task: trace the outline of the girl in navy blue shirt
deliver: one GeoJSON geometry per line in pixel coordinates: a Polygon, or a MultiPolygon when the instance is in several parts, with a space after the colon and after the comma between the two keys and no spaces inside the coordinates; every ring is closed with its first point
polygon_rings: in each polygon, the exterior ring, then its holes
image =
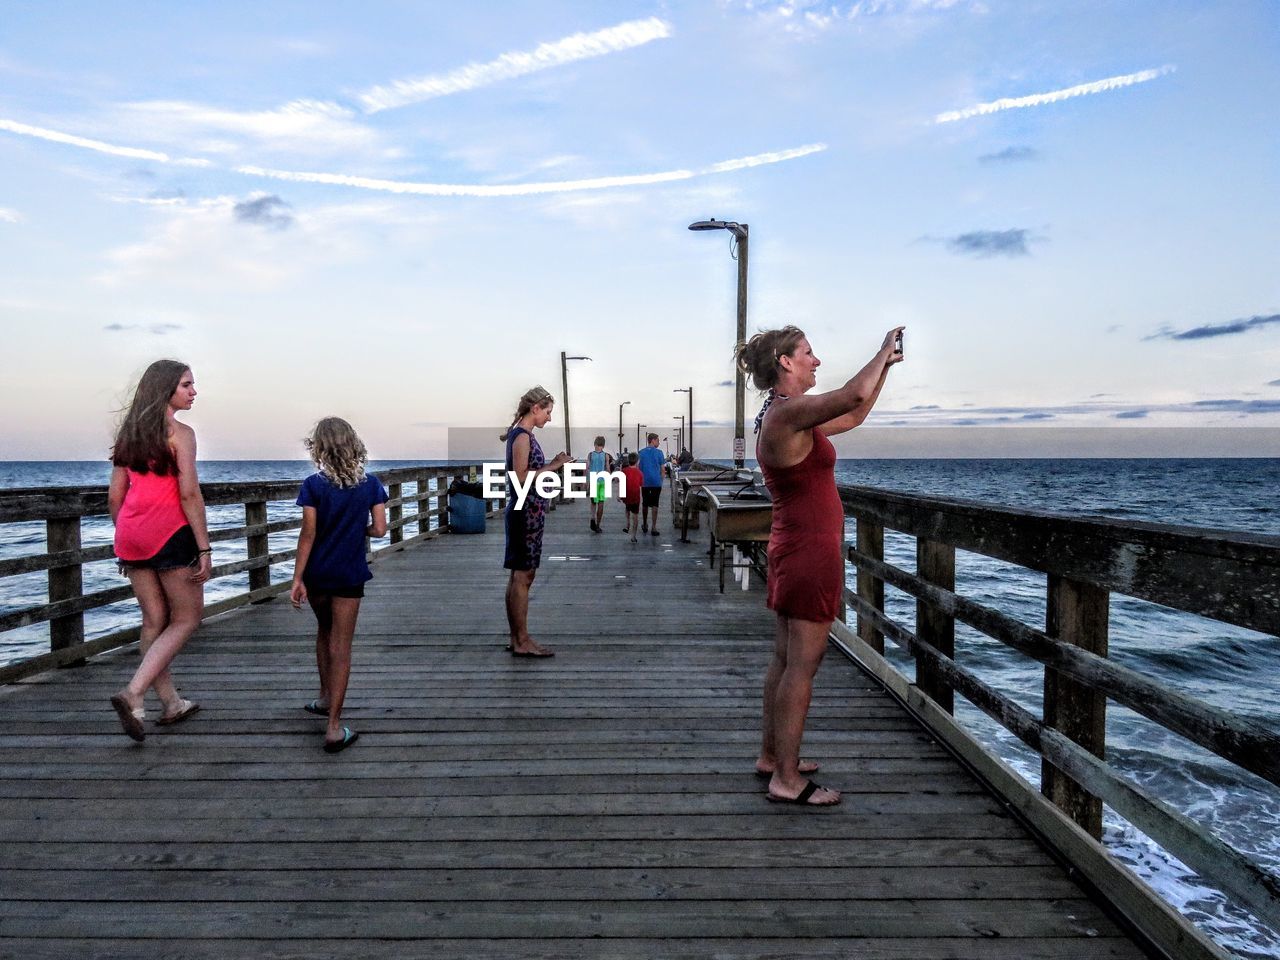
{"type": "Polygon", "coordinates": [[[303,601],[309,602],[318,622],[316,652],[321,694],[304,707],[307,712],[328,717],[324,751],[336,753],[358,740],[358,734],[340,723],[342,707],[349,680],[352,642],[365,582],[372,578],[366,558],[365,537],[384,537],[387,528],[385,505],[389,497],[378,477],[365,474],[366,448],[350,424],[340,418],[332,417],[321,419],[304,443],[319,471],[304,480],[296,503],[304,508],[291,594],[292,605],[299,610],[303,601]]]}

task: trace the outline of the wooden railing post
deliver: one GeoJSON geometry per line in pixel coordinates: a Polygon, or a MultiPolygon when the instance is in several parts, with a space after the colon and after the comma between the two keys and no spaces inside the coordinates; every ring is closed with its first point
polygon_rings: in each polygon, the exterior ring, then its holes
{"type": "MultiPolygon", "coordinates": [[[[81,518],[77,516],[46,519],[47,552],[81,551],[81,518]]],[[[82,565],[78,562],[71,565],[49,569],[47,574],[49,602],[79,598],[83,593],[82,565]]],[[[84,642],[84,613],[80,612],[50,619],[50,649],[55,652],[84,642]]],[[[84,664],[85,660],[79,660],[67,666],[84,664]]]]}
{"type": "MultiPolygon", "coordinates": [[[[882,526],[860,517],[856,521],[856,539],[858,551],[876,560],[884,561],[884,531],[882,526]]],[[[884,613],[884,582],[860,567],[856,576],[857,596],[876,610],[884,613]]],[[[857,620],[857,635],[879,654],[884,654],[884,638],[868,618],[859,613],[857,620]]]]}
{"type": "MultiPolygon", "coordinates": [[[[919,537],[917,541],[917,575],[924,580],[949,591],[955,590],[955,550],[953,546],[919,537]]],[[[916,608],[916,633],[920,640],[930,645],[946,656],[954,658],[954,618],[917,599],[916,608]]],[[[916,685],[940,707],[950,713],[954,712],[954,691],[943,677],[924,660],[916,658],[916,685]]]]}
{"type": "Polygon", "coordinates": [[[449,527],[448,494],[448,490],[453,479],[447,474],[442,474],[439,479],[440,489],[439,497],[443,509],[441,513],[440,528],[445,531],[449,527]]]}
{"type": "MultiPolygon", "coordinates": [[[[245,503],[245,523],[247,527],[264,526],[267,522],[267,505],[265,501],[250,501],[245,503]]],[[[268,534],[264,533],[246,535],[247,555],[249,559],[268,556],[268,534]]],[[[270,567],[264,566],[249,570],[249,588],[250,592],[270,586],[270,567]]],[[[267,602],[265,600],[255,602],[267,602]]]]}
{"type": "MultiPolygon", "coordinates": [[[[398,524],[403,515],[403,507],[401,503],[393,503],[389,512],[389,531],[391,544],[401,543],[403,539],[403,528],[398,524]]],[[[387,488],[389,496],[392,501],[400,500],[402,493],[402,483],[390,483],[387,488]]]]}
{"type": "MultiPolygon", "coordinates": [[[[1101,587],[1049,574],[1046,631],[1048,635],[1102,657],[1108,654],[1109,592],[1101,587]]],[[[1046,666],[1044,692],[1044,721],[1100,758],[1105,758],[1106,697],[1085,684],[1068,678],[1046,666]]],[[[1047,761],[1042,760],[1042,793],[1075,822],[1098,840],[1102,835],[1102,801],[1047,761]]]]}
{"type": "Polygon", "coordinates": [[[429,480],[430,474],[424,469],[418,473],[416,481],[417,513],[417,532],[420,537],[430,531],[430,509],[429,480]]]}
{"type": "Polygon", "coordinates": [[[436,474],[436,496],[437,504],[436,508],[437,524],[437,530],[444,531],[448,529],[448,509],[447,478],[442,474],[436,474]]]}

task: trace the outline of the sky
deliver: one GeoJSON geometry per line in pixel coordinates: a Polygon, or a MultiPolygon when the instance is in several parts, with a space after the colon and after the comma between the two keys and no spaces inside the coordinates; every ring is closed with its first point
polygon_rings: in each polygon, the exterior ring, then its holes
{"type": "MultiPolygon", "coordinates": [[[[1016,428],[1065,428],[1106,429],[1107,449],[1123,451],[1126,428],[1149,449],[1158,428],[1239,428],[1225,446],[1247,455],[1280,425],[1280,4],[1257,2],[965,0],[713,0],[685,3],[190,2],[6,2],[0,29],[0,324],[4,345],[0,459],[94,459],[107,453],[115,417],[147,362],[166,355],[191,363],[200,395],[189,415],[204,458],[303,458],[300,439],[321,415],[346,416],[379,459],[448,457],[448,430],[501,427],[532,384],[562,395],[560,353],[591,357],[568,365],[572,422],[617,432],[618,404],[629,435],[639,422],[673,435],[691,385],[697,425],[732,425],[736,268],[728,232],[688,232],[689,222],[713,218],[750,224],[748,331],[798,324],[822,361],[818,390],[837,388],[873,355],[889,327],[906,324],[906,350],[865,427],[901,431],[898,446],[927,457],[941,427],[955,432],[946,450],[997,456],[1016,428]]],[[[1187,434],[1169,430],[1171,456],[1187,434]]]]}

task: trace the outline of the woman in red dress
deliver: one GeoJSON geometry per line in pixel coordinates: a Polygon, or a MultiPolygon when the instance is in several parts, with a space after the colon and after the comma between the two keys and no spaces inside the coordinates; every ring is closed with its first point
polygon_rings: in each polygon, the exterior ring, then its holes
{"type": "Polygon", "coordinates": [[[777,616],[774,652],[764,683],[762,745],[756,768],[758,777],[768,778],[768,800],[824,807],[838,803],[841,795],[806,778],[818,765],[798,759],[814,678],[824,654],[832,621],[837,618],[844,588],[843,534],[844,512],[834,479],[835,450],[828,437],[856,428],[866,418],[883,388],[889,368],[903,358],[894,345],[902,326],[889,331],[877,354],[837,391],[809,396],[820,364],[802,330],[790,326],[756,335],[737,349],[736,363],[768,397],[756,421],[757,443],[756,456],[773,499],[772,525],[768,553],[768,606],[777,616]]]}

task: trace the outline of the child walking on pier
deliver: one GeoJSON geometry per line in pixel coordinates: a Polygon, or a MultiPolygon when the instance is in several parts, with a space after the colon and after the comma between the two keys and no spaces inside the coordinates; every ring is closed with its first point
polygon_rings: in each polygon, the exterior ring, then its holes
{"type": "Polygon", "coordinates": [[[304,480],[296,503],[304,508],[291,593],[292,605],[299,610],[303,601],[309,602],[318,624],[316,652],[321,694],[304,707],[307,712],[328,717],[324,751],[338,753],[358,739],[358,733],[341,724],[341,713],[350,675],[351,647],[365,583],[373,577],[366,559],[365,537],[382,537],[387,531],[386,512],[387,492],[376,476],[365,474],[366,448],[350,424],[341,418],[329,417],[320,420],[304,443],[319,471],[304,480]]]}
{"type": "MultiPolygon", "coordinates": [[[[597,533],[601,533],[604,508],[607,497],[608,481],[602,477],[590,484],[590,493],[592,508],[590,528],[597,533]]],[[[613,470],[613,458],[604,450],[606,442],[604,436],[597,436],[594,441],[594,450],[587,455],[587,469],[589,481],[592,474],[602,474],[613,470]]]]}
{"type": "Polygon", "coordinates": [[[631,543],[636,543],[640,517],[641,494],[643,479],[641,471],[637,465],[638,457],[635,452],[630,452],[627,456],[627,466],[622,469],[625,479],[625,491],[623,497],[626,513],[626,523],[625,532],[630,533],[631,543]]]}

